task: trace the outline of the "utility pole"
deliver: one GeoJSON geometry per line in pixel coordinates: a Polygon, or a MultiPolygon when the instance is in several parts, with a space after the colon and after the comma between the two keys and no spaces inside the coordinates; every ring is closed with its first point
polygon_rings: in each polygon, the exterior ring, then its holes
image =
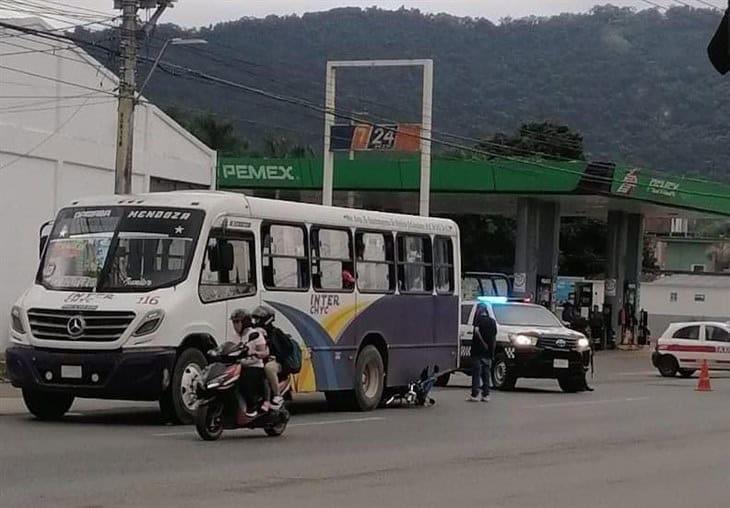
{"type": "Polygon", "coordinates": [[[121,57],[118,111],[118,121],[115,172],[115,194],[131,194],[134,124],[136,57],[138,28],[137,23],[137,0],[121,0],[122,14],[121,37],[121,57]]]}
{"type": "MultiPolygon", "coordinates": [[[[132,190],[133,159],[134,116],[136,85],[136,69],[138,34],[149,35],[155,25],[164,11],[177,0],[114,0],[115,9],[121,9],[122,13],[121,34],[120,40],[121,62],[119,72],[118,120],[115,167],[115,194],[130,194],[132,190]],[[137,22],[137,12],[139,8],[146,9],[156,8],[155,12],[144,26],[139,26],[137,22]]],[[[160,62],[157,60],[155,66],[160,62]]]]}

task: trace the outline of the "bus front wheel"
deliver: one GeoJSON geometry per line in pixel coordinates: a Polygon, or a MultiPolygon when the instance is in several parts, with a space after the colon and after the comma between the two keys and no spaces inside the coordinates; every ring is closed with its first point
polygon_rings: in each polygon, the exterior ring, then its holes
{"type": "Polygon", "coordinates": [[[372,346],[366,346],[360,353],[357,359],[355,371],[355,388],[354,392],[356,405],[359,410],[364,411],[370,411],[376,408],[380,402],[384,389],[385,374],[384,363],[380,353],[376,347],[372,346]]]}
{"type": "Polygon", "coordinates": [[[195,390],[196,385],[207,363],[205,356],[198,349],[190,348],[183,351],[179,356],[173,371],[171,385],[161,398],[159,402],[161,411],[165,420],[175,424],[189,424],[193,422],[197,405],[195,390]]]}

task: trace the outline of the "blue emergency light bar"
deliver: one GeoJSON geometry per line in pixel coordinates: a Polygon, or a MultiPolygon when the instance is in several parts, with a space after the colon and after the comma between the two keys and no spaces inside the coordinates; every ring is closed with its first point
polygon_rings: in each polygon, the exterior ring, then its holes
{"type": "Polygon", "coordinates": [[[528,298],[519,298],[500,296],[480,296],[476,299],[483,303],[497,304],[514,303],[530,303],[532,299],[528,298]]]}
{"type": "Polygon", "coordinates": [[[508,303],[509,299],[507,297],[501,296],[480,296],[476,299],[481,302],[486,303],[495,303],[499,304],[508,303]]]}

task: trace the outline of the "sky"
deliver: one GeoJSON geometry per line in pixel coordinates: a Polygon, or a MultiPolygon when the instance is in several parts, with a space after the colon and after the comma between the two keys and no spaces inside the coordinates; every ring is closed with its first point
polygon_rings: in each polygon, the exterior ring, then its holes
{"type": "MultiPolygon", "coordinates": [[[[485,17],[496,22],[503,17],[517,18],[532,15],[544,16],[559,14],[563,12],[585,12],[595,5],[609,3],[619,6],[628,6],[640,9],[651,8],[650,3],[655,3],[667,7],[684,3],[701,7],[703,1],[716,5],[724,5],[724,0],[599,0],[364,0],[177,0],[175,7],[166,12],[161,21],[173,23],[186,27],[203,26],[218,22],[234,20],[244,17],[264,17],[271,14],[282,15],[327,10],[332,8],[349,6],[368,7],[373,5],[386,9],[397,9],[401,7],[416,8],[426,12],[445,12],[459,16],[485,17]]],[[[68,11],[84,12],[97,11],[114,15],[113,0],[35,0],[34,3],[68,11]]],[[[13,5],[13,0],[0,0],[0,16],[8,15],[7,5],[13,5]]],[[[59,27],[62,18],[47,20],[59,27]]],[[[29,14],[14,12],[15,16],[29,14]]]]}

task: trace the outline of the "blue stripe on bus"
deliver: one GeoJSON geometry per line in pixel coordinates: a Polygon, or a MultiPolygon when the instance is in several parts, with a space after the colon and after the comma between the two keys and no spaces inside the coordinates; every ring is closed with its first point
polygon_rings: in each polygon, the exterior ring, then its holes
{"type": "Polygon", "coordinates": [[[278,302],[266,301],[266,303],[284,315],[293,325],[306,345],[310,348],[324,349],[324,351],[313,351],[312,356],[317,390],[336,389],[340,386],[337,379],[336,368],[330,349],[334,344],[330,337],[320,324],[307,314],[293,307],[278,302]]]}

